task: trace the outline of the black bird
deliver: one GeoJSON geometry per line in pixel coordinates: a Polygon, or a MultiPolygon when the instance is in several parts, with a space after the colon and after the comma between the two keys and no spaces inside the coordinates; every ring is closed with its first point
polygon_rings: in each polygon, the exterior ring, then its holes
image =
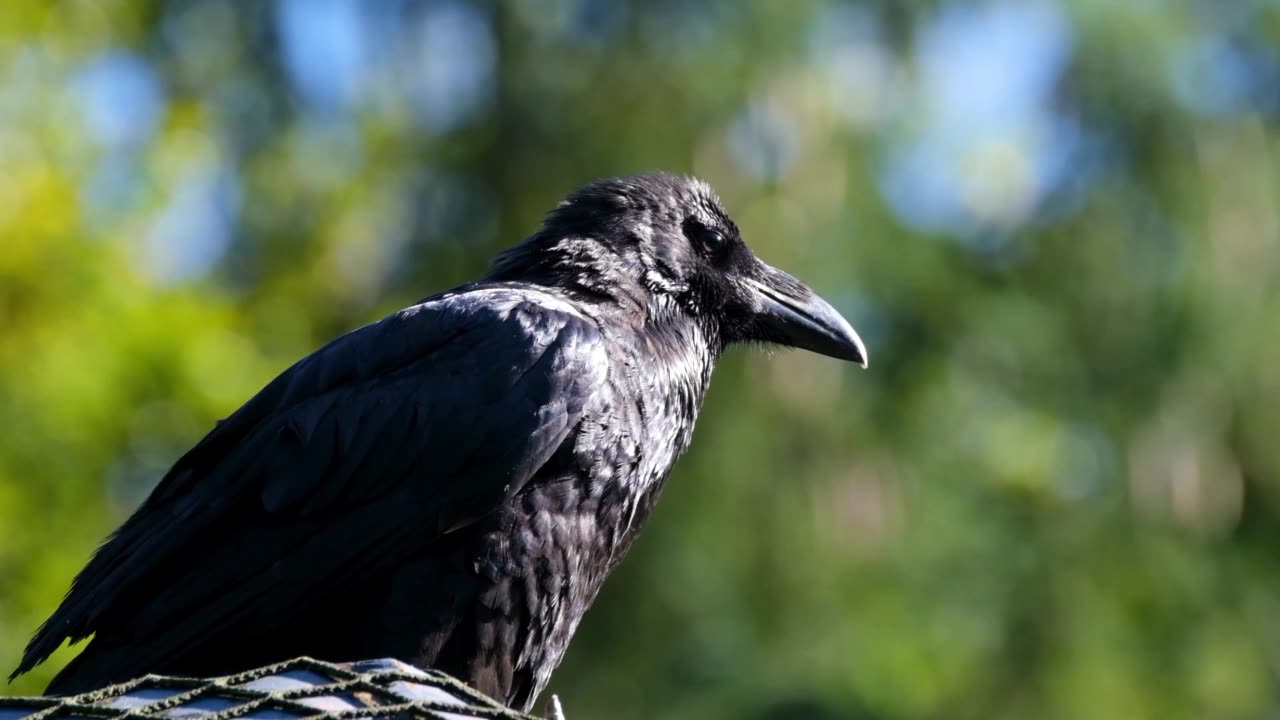
{"type": "Polygon", "coordinates": [[[583,614],[643,526],[674,463],[688,445],[716,358],[734,343],[775,343],[866,364],[863,342],[834,309],[794,278],[754,257],[711,189],[699,180],[658,173],[593,182],[575,192],[550,213],[539,232],[499,256],[483,280],[437,295],[341,337],[291,366],[181,457],[137,511],[99,549],[30,643],[14,676],[45,660],[64,640],[94,639],[49,685],[50,694],[78,693],[149,673],[221,675],[301,655],[338,661],[387,656],[450,673],[516,708],[529,708],[559,662],[583,614]]]}

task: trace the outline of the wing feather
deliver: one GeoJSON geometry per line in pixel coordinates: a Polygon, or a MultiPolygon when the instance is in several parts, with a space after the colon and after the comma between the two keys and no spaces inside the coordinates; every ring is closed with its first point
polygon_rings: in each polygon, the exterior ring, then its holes
{"type": "Polygon", "coordinates": [[[182,457],[133,516],[107,540],[75,580],[65,600],[34,636],[15,675],[41,662],[67,638],[74,642],[96,633],[92,645],[54,684],[76,685],[69,675],[140,673],[184,653],[198,652],[202,637],[277,622],[319,589],[388,571],[414,551],[495,508],[519,490],[563,442],[580,420],[586,400],[603,383],[606,364],[597,328],[568,309],[513,291],[479,290],[431,299],[336,340],[286,370],[182,457]],[[116,653],[90,653],[97,645],[128,647],[127,663],[116,653]]]}

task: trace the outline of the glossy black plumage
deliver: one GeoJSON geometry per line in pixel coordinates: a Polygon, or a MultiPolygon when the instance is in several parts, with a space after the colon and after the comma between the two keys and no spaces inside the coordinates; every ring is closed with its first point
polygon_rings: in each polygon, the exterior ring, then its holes
{"type": "Polygon", "coordinates": [[[304,654],[335,661],[388,656],[445,670],[516,707],[528,708],[558,664],[583,613],[642,527],[676,458],[686,449],[715,360],[727,345],[740,341],[780,342],[866,363],[860,341],[838,315],[797,281],[753,258],[709,188],[695,180],[657,174],[595,182],[571,196],[533,237],[499,257],[486,280],[436,296],[342,337],[289,368],[179,459],[152,494],[81,571],[64,601],[34,637],[17,672],[28,670],[68,639],[94,638],[49,686],[50,693],[75,693],[149,673],[220,674],[304,654]]]}

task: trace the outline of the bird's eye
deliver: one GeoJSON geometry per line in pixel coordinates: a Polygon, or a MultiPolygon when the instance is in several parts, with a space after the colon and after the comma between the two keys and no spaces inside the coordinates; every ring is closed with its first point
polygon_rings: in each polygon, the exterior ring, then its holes
{"type": "Polygon", "coordinates": [[[725,246],[725,237],[720,231],[707,226],[696,218],[688,218],[683,225],[683,231],[693,246],[704,253],[712,254],[725,246]]]}

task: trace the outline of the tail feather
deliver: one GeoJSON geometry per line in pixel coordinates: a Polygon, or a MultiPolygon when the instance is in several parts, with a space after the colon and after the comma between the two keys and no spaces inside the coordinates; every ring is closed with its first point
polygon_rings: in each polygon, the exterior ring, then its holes
{"type": "Polygon", "coordinates": [[[88,647],[57,673],[45,690],[46,695],[68,696],[96,690],[119,681],[113,679],[110,665],[101,653],[97,652],[92,641],[88,647]]]}

